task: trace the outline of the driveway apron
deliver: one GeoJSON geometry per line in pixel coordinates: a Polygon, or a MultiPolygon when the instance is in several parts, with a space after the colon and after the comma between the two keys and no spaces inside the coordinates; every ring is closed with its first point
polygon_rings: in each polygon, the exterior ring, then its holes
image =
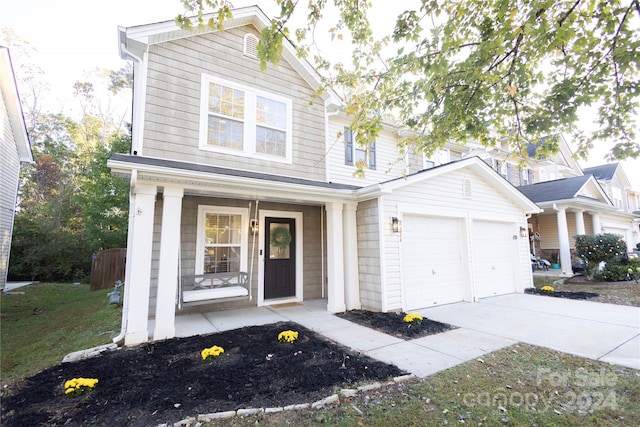
{"type": "Polygon", "coordinates": [[[640,307],[634,307],[564,299],[534,295],[511,294],[483,299],[475,303],[461,303],[428,308],[416,311],[430,319],[455,325],[475,332],[527,343],[610,363],[640,369],[640,307]]]}

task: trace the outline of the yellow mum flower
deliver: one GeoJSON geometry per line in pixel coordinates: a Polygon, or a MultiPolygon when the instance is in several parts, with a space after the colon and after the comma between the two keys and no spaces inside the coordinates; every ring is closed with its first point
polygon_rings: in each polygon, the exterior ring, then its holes
{"type": "Polygon", "coordinates": [[[83,393],[86,391],[93,389],[98,382],[98,379],[92,378],[75,378],[66,381],[64,385],[66,396],[71,394],[78,395],[83,393]]]}
{"type": "Polygon", "coordinates": [[[410,324],[415,325],[419,324],[423,321],[423,317],[419,314],[415,313],[409,313],[404,316],[403,321],[410,324]]]}
{"type": "Polygon", "coordinates": [[[298,339],[298,331],[286,330],[286,331],[282,331],[278,336],[278,340],[279,342],[283,342],[290,343],[298,339]]]}
{"type": "Polygon", "coordinates": [[[201,353],[202,359],[204,360],[208,360],[209,358],[213,358],[217,357],[223,353],[224,353],[224,349],[221,347],[213,345],[212,347],[203,349],[201,353]]]}

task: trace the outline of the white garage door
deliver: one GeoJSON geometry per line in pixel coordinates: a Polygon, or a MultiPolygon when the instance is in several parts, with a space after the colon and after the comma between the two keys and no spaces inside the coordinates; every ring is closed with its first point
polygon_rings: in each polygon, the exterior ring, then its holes
{"type": "Polygon", "coordinates": [[[461,220],[448,218],[416,216],[404,215],[402,235],[403,276],[405,291],[405,309],[408,310],[461,301],[464,297],[463,262],[464,258],[461,220]]]}
{"type": "Polygon", "coordinates": [[[510,223],[483,221],[473,221],[473,268],[478,298],[500,295],[515,292],[515,273],[518,269],[518,241],[513,239],[516,228],[515,224],[510,223]]]}

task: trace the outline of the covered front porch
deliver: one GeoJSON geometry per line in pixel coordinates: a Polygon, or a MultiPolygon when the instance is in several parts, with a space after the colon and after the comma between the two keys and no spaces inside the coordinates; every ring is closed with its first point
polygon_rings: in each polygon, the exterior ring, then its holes
{"type": "Polygon", "coordinates": [[[199,171],[197,177],[189,173],[189,166],[170,162],[175,168],[142,165],[132,155],[123,162],[110,161],[112,169],[131,167],[130,161],[140,169],[131,171],[131,199],[125,295],[123,307],[123,335],[126,346],[148,341],[170,338],[192,329],[225,327],[211,321],[211,313],[228,313],[229,309],[239,310],[285,304],[300,304],[312,299],[322,301],[324,311],[334,313],[360,307],[358,276],[355,187],[343,186],[300,180],[293,181],[257,174],[239,177],[220,174],[220,168],[212,169],[210,174],[199,171]],[[182,294],[185,278],[204,274],[241,274],[247,277],[247,293],[241,297],[227,298],[204,297],[195,301],[185,301],[182,294]],[[286,229],[285,244],[280,247],[274,240],[274,232],[286,229]],[[186,319],[200,319],[195,325],[183,326],[186,319]]]}
{"type": "Polygon", "coordinates": [[[633,217],[623,212],[619,212],[615,207],[593,201],[576,199],[562,203],[539,203],[545,212],[531,216],[529,221],[531,244],[531,253],[538,257],[549,260],[553,263],[559,263],[560,269],[554,272],[565,277],[574,275],[573,266],[577,260],[575,252],[575,235],[592,235],[606,233],[620,234],[628,242],[633,217]]]}

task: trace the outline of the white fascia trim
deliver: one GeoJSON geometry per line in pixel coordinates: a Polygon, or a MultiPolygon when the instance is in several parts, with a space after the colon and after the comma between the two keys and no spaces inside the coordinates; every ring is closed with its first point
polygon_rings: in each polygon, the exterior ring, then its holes
{"type": "Polygon", "coordinates": [[[618,212],[615,207],[604,204],[604,202],[592,202],[588,200],[572,199],[563,199],[561,200],[557,200],[537,203],[539,204],[537,205],[545,211],[550,210],[555,210],[557,206],[573,209],[579,209],[589,211],[596,211],[601,213],[614,214],[618,212]]]}
{"type": "Polygon", "coordinates": [[[34,161],[29,138],[21,104],[17,85],[10,55],[9,49],[4,47],[0,47],[0,96],[4,97],[6,107],[19,158],[20,162],[27,163],[31,163],[34,161]]]}
{"type": "MultiPolygon", "coordinates": [[[[592,174],[576,193],[576,197],[577,196],[579,192],[585,188],[588,184],[592,184],[596,189],[603,199],[613,206],[613,203],[600,184],[595,178],[592,174]]],[[[605,203],[607,202],[602,202],[605,203]]]]}
{"type": "Polygon", "coordinates": [[[318,201],[357,201],[354,190],[344,190],[281,182],[267,182],[257,179],[209,173],[198,171],[180,170],[159,166],[137,164],[133,165],[128,162],[110,160],[106,163],[113,173],[127,174],[136,169],[140,180],[140,173],[154,176],[160,179],[179,180],[187,180],[204,184],[217,182],[222,184],[226,187],[237,185],[245,187],[251,192],[262,191],[272,191],[288,199],[314,199],[318,201]]]}

